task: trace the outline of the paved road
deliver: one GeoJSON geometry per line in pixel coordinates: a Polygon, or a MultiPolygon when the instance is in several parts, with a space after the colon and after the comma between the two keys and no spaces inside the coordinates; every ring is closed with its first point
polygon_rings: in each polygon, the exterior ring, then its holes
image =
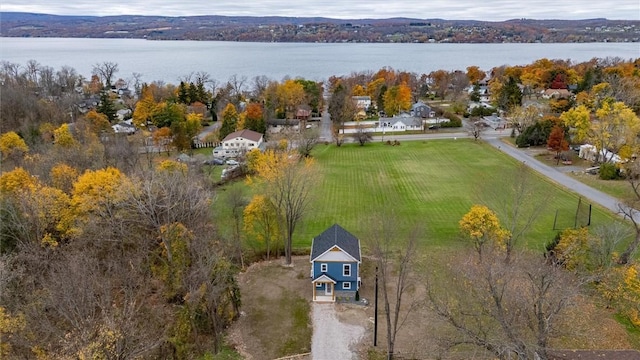
{"type": "Polygon", "coordinates": [[[320,122],[320,139],[323,141],[327,141],[332,142],[333,137],[331,129],[332,125],[329,112],[328,111],[328,102],[329,98],[325,97],[325,105],[322,112],[322,116],[320,122]]]}
{"type": "MultiPolygon", "coordinates": [[[[620,211],[621,204],[619,200],[611,196],[593,188],[567,175],[556,168],[547,165],[543,163],[526,153],[513,147],[503,143],[499,138],[493,137],[488,137],[485,141],[503,152],[520,161],[532,169],[561,185],[582,196],[608,209],[613,212],[618,214],[622,217],[625,217],[620,211]]],[[[640,216],[637,212],[634,217],[640,221],[640,216]]]]}

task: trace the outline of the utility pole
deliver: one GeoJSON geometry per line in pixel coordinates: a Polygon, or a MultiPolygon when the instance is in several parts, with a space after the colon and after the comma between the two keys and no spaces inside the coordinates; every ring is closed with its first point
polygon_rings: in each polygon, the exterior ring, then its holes
{"type": "Polygon", "coordinates": [[[374,307],[375,311],[374,318],[374,331],[373,346],[377,346],[377,341],[378,309],[378,267],[376,267],[375,276],[375,294],[374,307]]]}

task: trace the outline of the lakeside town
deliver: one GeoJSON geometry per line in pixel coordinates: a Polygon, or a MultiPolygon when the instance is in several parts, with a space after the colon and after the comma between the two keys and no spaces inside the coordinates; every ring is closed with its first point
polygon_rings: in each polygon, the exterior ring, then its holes
{"type": "Polygon", "coordinates": [[[611,20],[600,18],[581,20],[538,20],[525,18],[491,22],[487,21],[401,18],[377,19],[340,19],[305,17],[260,17],[194,16],[171,17],[161,16],[111,16],[107,17],[85,16],[63,16],[40,14],[1,12],[0,37],[75,37],[98,38],[135,38],[153,40],[196,40],[219,41],[262,42],[359,43],[568,43],[603,42],[640,42],[640,20],[611,20]]]}

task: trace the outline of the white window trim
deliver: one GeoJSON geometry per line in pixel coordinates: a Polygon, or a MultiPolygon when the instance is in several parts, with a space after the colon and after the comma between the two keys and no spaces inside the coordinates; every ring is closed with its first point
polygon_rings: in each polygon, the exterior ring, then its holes
{"type": "Polygon", "coordinates": [[[316,282],[316,288],[318,288],[322,286],[322,283],[318,282],[317,284],[316,282]]]}
{"type": "Polygon", "coordinates": [[[326,263],[321,263],[320,266],[320,271],[323,272],[327,272],[328,270],[328,264],[326,263]]]}
{"type": "Polygon", "coordinates": [[[351,282],[343,282],[343,290],[351,290],[351,282]]]}
{"type": "Polygon", "coordinates": [[[351,264],[343,264],[343,276],[350,276],[352,275],[351,268],[351,264]],[[346,272],[347,269],[349,269],[349,274],[347,275],[346,272]]]}

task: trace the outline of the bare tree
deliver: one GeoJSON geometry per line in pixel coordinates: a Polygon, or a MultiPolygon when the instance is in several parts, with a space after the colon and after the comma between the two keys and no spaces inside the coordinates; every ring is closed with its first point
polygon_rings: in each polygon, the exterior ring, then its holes
{"type": "Polygon", "coordinates": [[[510,235],[505,244],[506,248],[506,261],[509,261],[512,253],[519,242],[523,241],[534,223],[545,209],[549,201],[550,194],[542,189],[535,180],[535,175],[529,167],[521,163],[514,172],[500,178],[499,183],[486,183],[476,192],[479,202],[487,205],[496,212],[504,228],[509,231],[510,235]]]}
{"type": "Polygon", "coordinates": [[[372,141],[372,136],[370,132],[365,129],[363,125],[358,122],[358,124],[356,128],[356,132],[353,135],[354,139],[362,146],[363,146],[367,143],[372,141]]]}
{"type": "Polygon", "coordinates": [[[557,336],[571,336],[559,332],[559,321],[578,293],[578,285],[575,279],[560,267],[547,264],[542,258],[528,254],[521,254],[508,263],[501,261],[504,255],[498,246],[487,248],[481,260],[474,254],[465,259],[459,258],[449,262],[446,271],[449,276],[432,276],[427,289],[430,302],[437,315],[449,325],[452,335],[443,338],[444,346],[451,349],[461,346],[470,345],[500,359],[547,359],[550,338],[557,336]]]}
{"type": "Polygon", "coordinates": [[[106,88],[110,89],[112,85],[112,81],[114,76],[118,71],[118,64],[113,62],[106,61],[102,63],[98,63],[93,66],[92,73],[93,75],[97,75],[103,83],[106,88]]]}
{"type": "Polygon", "coordinates": [[[640,209],[640,164],[636,161],[631,161],[626,163],[624,167],[626,174],[626,178],[631,188],[633,195],[618,205],[619,213],[623,215],[625,218],[630,220],[635,231],[635,236],[634,240],[630,242],[620,256],[618,260],[619,264],[628,264],[636,253],[640,244],[640,214],[637,209],[640,209]]]}
{"type": "Polygon", "coordinates": [[[320,133],[319,128],[315,127],[310,129],[301,129],[297,140],[296,140],[299,153],[304,157],[308,157],[311,156],[311,152],[319,140],[320,133]]]}
{"type": "Polygon", "coordinates": [[[272,162],[259,167],[258,174],[265,182],[265,195],[270,198],[277,210],[277,219],[285,241],[285,260],[288,265],[292,263],[293,235],[297,226],[309,209],[315,178],[314,174],[315,170],[311,161],[305,159],[301,165],[300,157],[290,151],[276,152],[272,162]]]}
{"type": "Polygon", "coordinates": [[[243,247],[241,238],[242,232],[241,232],[243,212],[244,209],[247,204],[247,200],[241,187],[231,187],[228,192],[226,198],[227,205],[231,210],[233,221],[233,242],[232,246],[237,253],[241,264],[241,268],[244,269],[244,258],[242,249],[243,247]]]}
{"type": "Polygon", "coordinates": [[[356,107],[354,101],[351,99],[350,92],[347,88],[342,85],[338,85],[331,95],[328,106],[328,111],[330,115],[333,127],[334,138],[337,146],[343,145],[344,135],[341,131],[344,131],[344,123],[354,119],[356,112],[356,107]]]}
{"type": "Polygon", "coordinates": [[[237,107],[242,100],[244,96],[244,87],[247,80],[247,76],[239,76],[235,74],[229,78],[228,83],[232,91],[230,95],[233,99],[233,102],[237,107]]]}
{"type": "Polygon", "coordinates": [[[465,127],[471,136],[473,136],[474,140],[478,140],[482,138],[482,134],[486,129],[487,125],[479,119],[477,118],[470,118],[465,127]]]}
{"type": "Polygon", "coordinates": [[[376,265],[377,271],[376,275],[381,282],[382,286],[383,305],[385,310],[387,350],[387,360],[393,360],[397,335],[410,314],[420,304],[415,300],[407,306],[403,307],[403,298],[416,288],[412,273],[416,259],[416,244],[421,233],[416,227],[409,235],[402,234],[393,215],[383,215],[374,220],[373,224],[369,228],[373,230],[369,236],[369,249],[376,265]]]}
{"type": "Polygon", "coordinates": [[[254,77],[253,82],[252,96],[255,100],[259,101],[263,101],[265,97],[265,92],[270,82],[270,79],[264,75],[254,77]]]}
{"type": "Polygon", "coordinates": [[[513,135],[517,135],[521,134],[524,130],[530,126],[534,125],[538,120],[542,119],[542,110],[536,105],[532,104],[525,107],[519,106],[515,106],[510,109],[507,115],[508,121],[514,131],[513,135]]]}

